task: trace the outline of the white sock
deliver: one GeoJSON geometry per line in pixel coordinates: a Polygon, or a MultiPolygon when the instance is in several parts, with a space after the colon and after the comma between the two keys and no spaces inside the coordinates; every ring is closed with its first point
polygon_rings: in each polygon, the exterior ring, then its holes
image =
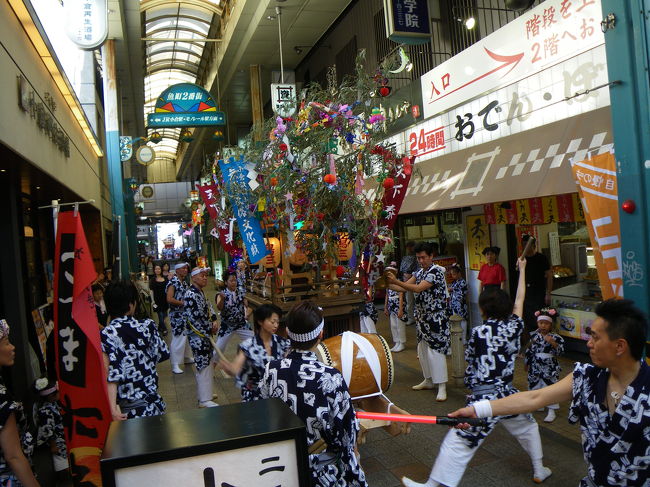
{"type": "Polygon", "coordinates": [[[424,483],[419,483],[412,480],[406,477],[402,477],[402,484],[406,487],[437,487],[441,484],[432,479],[428,479],[428,481],[424,483]]]}
{"type": "Polygon", "coordinates": [[[446,383],[439,383],[438,386],[438,396],[446,395],[446,383]]]}

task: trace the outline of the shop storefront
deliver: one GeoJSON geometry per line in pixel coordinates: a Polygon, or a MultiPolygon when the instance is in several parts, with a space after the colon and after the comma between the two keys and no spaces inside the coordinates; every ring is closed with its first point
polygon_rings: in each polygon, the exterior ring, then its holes
{"type": "Polygon", "coordinates": [[[549,0],[423,76],[422,87],[425,121],[387,140],[417,157],[412,179],[401,210],[397,232],[402,250],[406,239],[447,242],[446,253],[456,254],[462,248],[459,262],[463,264],[470,291],[472,322],[479,323],[477,274],[483,259],[482,250],[489,245],[501,247],[499,262],[507,269],[509,290],[514,293],[516,257],[521,253],[521,235],[530,233],[538,238],[538,250],[546,255],[553,267],[553,303],[561,312],[560,331],[568,337],[583,340],[594,307],[601,297],[590,240],[571,165],[611,150],[613,143],[604,39],[593,19],[599,17],[600,1],[580,9],[572,7],[550,24],[536,23],[549,8],[560,12],[560,1],[549,0]],[[449,245],[450,237],[459,237],[456,247],[449,245]],[[459,222],[445,228],[445,221],[459,222]]]}

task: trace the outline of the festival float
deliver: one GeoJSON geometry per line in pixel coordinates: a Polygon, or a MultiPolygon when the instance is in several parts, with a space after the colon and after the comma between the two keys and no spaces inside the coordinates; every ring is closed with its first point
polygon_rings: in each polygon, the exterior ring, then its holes
{"type": "Polygon", "coordinates": [[[212,168],[212,185],[199,188],[215,225],[213,234],[231,256],[243,257],[252,270],[247,282],[247,299],[252,308],[271,302],[286,312],[300,300],[311,299],[324,309],[326,321],[325,336],[333,336],[348,330],[359,331],[358,307],[371,296],[374,278],[371,271],[393,248],[392,230],[412,173],[413,158],[397,152],[385,139],[385,116],[378,107],[388,81],[380,71],[372,77],[363,70],[363,58],[358,57],[356,77],[347,77],[337,87],[335,71],[329,70],[327,88],[311,85],[301,92],[294,116],[271,118],[250,133],[243,149],[236,156],[215,161],[212,168]],[[236,244],[238,233],[243,253],[236,244]]]}

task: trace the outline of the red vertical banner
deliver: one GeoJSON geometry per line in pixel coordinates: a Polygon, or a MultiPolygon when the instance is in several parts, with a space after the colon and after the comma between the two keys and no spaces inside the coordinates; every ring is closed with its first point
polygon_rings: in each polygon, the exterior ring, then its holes
{"type": "Polygon", "coordinates": [[[506,216],[506,223],[509,224],[517,224],[518,222],[517,209],[517,202],[513,200],[513,201],[508,202],[510,203],[510,208],[506,208],[505,210],[506,216]]]}
{"type": "MultiPolygon", "coordinates": [[[[411,176],[410,170],[407,175],[401,166],[396,173],[391,176],[395,184],[391,187],[386,189],[382,200],[382,211],[385,212],[381,218],[380,225],[388,226],[386,227],[392,231],[407,191],[411,176]]],[[[413,165],[415,157],[410,157],[410,165],[413,165]]]]}
{"type": "Polygon", "coordinates": [[[570,222],[574,221],[573,198],[572,194],[565,194],[556,196],[557,202],[558,214],[559,222],[570,222]]]}
{"type": "Polygon", "coordinates": [[[484,207],[484,212],[487,225],[488,224],[496,224],[497,222],[496,213],[493,204],[485,204],[484,207]]]}
{"type": "Polygon", "coordinates": [[[218,187],[214,184],[210,185],[198,186],[199,193],[206,206],[208,212],[211,219],[215,220],[218,216],[217,205],[218,187]]]}
{"type": "Polygon", "coordinates": [[[529,200],[530,214],[531,224],[537,225],[545,223],[544,218],[543,206],[541,198],[531,198],[529,200]]]}
{"type": "Polygon", "coordinates": [[[99,460],[111,419],[107,390],[107,381],[100,341],[99,330],[91,289],[96,274],[80,217],[72,212],[62,212],[58,217],[55,258],[54,289],[55,352],[66,439],[74,486],[102,486],[99,460]]]}

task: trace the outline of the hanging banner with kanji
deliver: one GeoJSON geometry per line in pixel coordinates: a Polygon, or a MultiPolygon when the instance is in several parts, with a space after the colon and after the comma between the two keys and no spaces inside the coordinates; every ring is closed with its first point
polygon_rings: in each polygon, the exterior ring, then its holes
{"type": "Polygon", "coordinates": [[[623,287],[621,263],[621,249],[617,186],[616,179],[616,163],[613,153],[607,152],[583,161],[571,161],[572,171],[579,189],[591,241],[603,298],[623,298],[623,287]]]}
{"type": "Polygon", "coordinates": [[[248,254],[249,261],[254,264],[258,262],[269,253],[263,238],[263,234],[259,220],[253,216],[247,207],[248,194],[243,194],[242,188],[248,186],[247,175],[247,170],[243,159],[236,159],[232,156],[228,161],[220,160],[218,161],[224,180],[224,187],[228,189],[227,193],[233,209],[233,212],[237,220],[240,233],[248,254]]]}
{"type": "Polygon", "coordinates": [[[199,193],[206,206],[206,208],[211,219],[215,220],[218,215],[217,207],[218,209],[217,202],[218,190],[216,184],[211,184],[213,185],[198,186],[199,193]]]}
{"type": "Polygon", "coordinates": [[[466,221],[467,229],[467,236],[469,260],[469,269],[479,271],[482,264],[482,252],[484,248],[490,246],[491,244],[489,227],[485,220],[485,215],[472,215],[467,217],[466,221]]]}
{"type": "Polygon", "coordinates": [[[397,173],[390,175],[393,182],[392,186],[385,189],[382,201],[382,216],[380,225],[385,226],[392,231],[406,194],[411,177],[410,167],[414,164],[415,157],[411,157],[408,174],[401,167],[397,173]]]}
{"type": "Polygon", "coordinates": [[[61,212],[58,216],[55,257],[54,288],[55,350],[66,442],[68,448],[72,475],[75,486],[102,486],[99,460],[111,419],[107,390],[107,381],[100,341],[99,328],[90,286],[97,276],[85,236],[80,216],[70,212],[61,212]]]}

